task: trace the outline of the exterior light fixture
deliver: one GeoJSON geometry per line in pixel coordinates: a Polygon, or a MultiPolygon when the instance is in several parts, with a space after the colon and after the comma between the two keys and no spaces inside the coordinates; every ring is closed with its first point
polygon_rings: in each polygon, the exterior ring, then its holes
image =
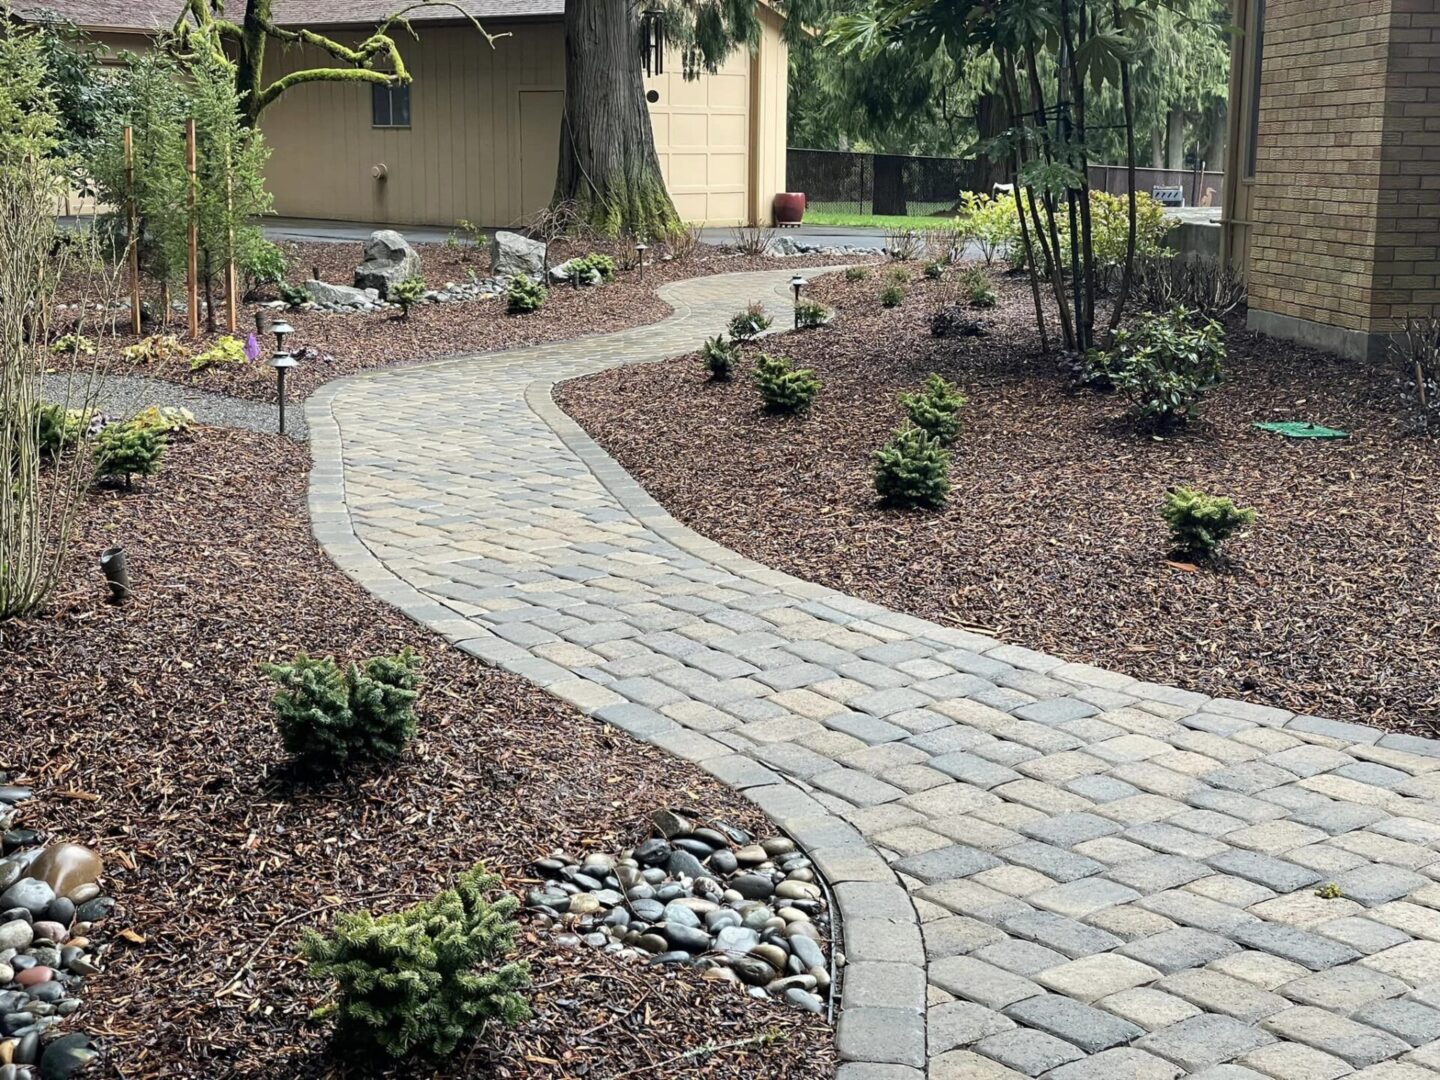
{"type": "Polygon", "coordinates": [[[638,256],[639,280],[643,282],[643,277],[645,262],[645,253],[648,249],[648,245],[642,241],[638,241],[635,245],[635,250],[638,256]]]}
{"type": "MultiPolygon", "coordinates": [[[[285,434],[285,415],[286,405],[285,376],[288,369],[298,366],[298,361],[290,353],[283,351],[277,351],[271,362],[271,366],[277,370],[277,396],[279,411],[279,434],[285,434]]],[[[282,335],[278,323],[275,328],[277,339],[281,339],[282,335]]],[[[286,325],[285,332],[290,332],[290,328],[286,325]]]]}
{"type": "Polygon", "coordinates": [[[270,328],[276,339],[277,353],[281,354],[285,353],[285,340],[294,330],[287,321],[281,319],[271,323],[270,328]]]}
{"type": "Polygon", "coordinates": [[[799,306],[802,289],[808,284],[807,280],[802,276],[797,274],[791,278],[790,284],[794,293],[794,326],[797,330],[799,326],[799,306]]]}

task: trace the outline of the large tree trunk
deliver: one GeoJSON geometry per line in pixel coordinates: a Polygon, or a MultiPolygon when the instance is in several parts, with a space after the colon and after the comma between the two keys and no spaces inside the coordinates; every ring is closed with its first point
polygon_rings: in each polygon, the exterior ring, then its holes
{"type": "Polygon", "coordinates": [[[241,28],[241,38],[235,55],[237,91],[241,97],[240,105],[242,122],[251,129],[257,126],[261,108],[260,96],[263,85],[263,68],[268,36],[260,20],[270,18],[271,0],[248,0],[241,28]]]}
{"type": "Polygon", "coordinates": [[[1170,109],[1167,118],[1166,147],[1166,168],[1170,170],[1180,170],[1184,168],[1185,136],[1185,113],[1179,109],[1170,109]]]}
{"type": "MultiPolygon", "coordinates": [[[[995,138],[1008,130],[1012,123],[1009,109],[1003,95],[992,93],[982,95],[977,99],[975,121],[978,139],[983,142],[995,138]]],[[[980,156],[977,166],[979,185],[976,190],[989,192],[995,183],[1013,182],[1013,162],[1008,155],[1002,153],[995,157],[980,156]]]]}
{"type": "Polygon", "coordinates": [[[903,172],[904,158],[896,155],[876,154],[873,159],[873,177],[872,212],[877,215],[907,216],[907,200],[903,172]]]}
{"type": "Polygon", "coordinates": [[[555,201],[573,200],[583,218],[609,235],[625,229],[639,235],[654,237],[669,229],[678,219],[661,173],[645,98],[640,58],[639,20],[629,0],[567,0],[565,11],[566,92],[555,201]]]}

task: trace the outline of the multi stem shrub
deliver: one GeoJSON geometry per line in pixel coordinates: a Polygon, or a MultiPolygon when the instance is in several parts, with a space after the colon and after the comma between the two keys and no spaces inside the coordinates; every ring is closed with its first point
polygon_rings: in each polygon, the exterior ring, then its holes
{"type": "Polygon", "coordinates": [[[940,441],[919,427],[908,426],[895,430],[890,440],[873,454],[873,473],[875,489],[883,505],[895,507],[916,507],[937,508],[944,505],[950,493],[950,456],[940,441]]]}
{"type": "Polygon", "coordinates": [[[943,445],[951,445],[959,435],[961,428],[960,413],[968,401],[954,385],[937,373],[932,373],[928,377],[921,391],[901,394],[899,400],[912,424],[929,434],[943,445]]]}
{"type": "Polygon", "coordinates": [[[905,298],[904,288],[898,284],[890,284],[881,290],[879,297],[880,304],[886,308],[892,308],[900,306],[905,298]]]}
{"type": "Polygon", "coordinates": [[[732,342],[741,343],[751,342],[772,325],[772,320],[765,312],[763,306],[758,302],[751,302],[744,311],[737,313],[730,321],[728,329],[732,342]]]}
{"type": "Polygon", "coordinates": [[[548,297],[548,290],[545,285],[524,275],[517,275],[510,278],[506,289],[507,311],[511,315],[530,313],[539,309],[548,297]]]}
{"type": "Polygon", "coordinates": [[[1148,428],[1164,431],[1184,423],[1194,414],[1202,397],[1222,382],[1225,353],[1221,327],[1214,320],[1205,320],[1197,327],[1191,324],[1194,313],[1181,307],[1164,314],[1138,314],[1131,326],[1116,331],[1110,352],[1093,351],[1086,359],[1091,374],[1107,380],[1131,401],[1130,416],[1148,428]]]}
{"type": "Polygon", "coordinates": [[[418,276],[412,276],[391,286],[388,291],[388,298],[401,307],[401,319],[408,321],[412,306],[420,300],[427,289],[424,280],[418,276]]]}
{"type": "Polygon", "coordinates": [[[740,348],[738,344],[727,340],[721,336],[717,335],[706,340],[701,350],[701,356],[712,381],[728,381],[732,378],[735,366],[740,356],[740,348]]]}
{"type": "Polygon", "coordinates": [[[106,426],[97,436],[95,447],[95,462],[97,478],[104,480],[120,479],[126,488],[131,487],[132,477],[137,475],[143,477],[152,475],[157,471],[168,441],[163,435],[147,428],[128,423],[106,426]]]}
{"type": "Polygon", "coordinates": [[[983,269],[973,266],[968,268],[962,273],[961,286],[971,307],[978,308],[988,308],[996,306],[997,298],[988,276],[983,269]]]}
{"type": "Polygon", "coordinates": [[[344,1046],[376,1049],[396,1059],[418,1051],[439,1057],[452,1053],[460,1042],[492,1022],[514,1024],[530,1014],[522,992],[529,982],[526,965],[503,960],[514,948],[518,928],[513,918],[519,905],[515,897],[502,894],[492,902],[488,897],[499,890],[501,881],[478,866],[460,876],[454,887],[406,910],[376,917],[365,911],[339,916],[330,935],[307,931],[300,946],[311,976],[335,980],[338,1000],[316,1012],[316,1018],[336,1017],[336,1033],[344,1046]]]}
{"type": "Polygon", "coordinates": [[[260,665],[262,671],[280,686],[271,701],[284,748],[312,771],[332,771],[357,759],[383,759],[397,756],[415,734],[416,722],[414,707],[420,683],[417,657],[408,647],[396,656],[371,658],[362,667],[352,662],[343,669],[331,658],[312,658],[301,652],[288,663],[260,665]]]}
{"type": "Polygon", "coordinates": [[[824,325],[828,316],[828,311],[823,305],[813,300],[802,299],[795,306],[795,325],[797,329],[813,329],[824,325]]]}
{"type": "Polygon", "coordinates": [[[1236,532],[1254,524],[1259,516],[1252,508],[1238,508],[1230,498],[1212,495],[1180,485],[1166,493],[1160,512],[1170,530],[1174,553],[1194,557],[1209,557],[1217,554],[1223,543],[1236,532]]]}
{"type": "Polygon", "coordinates": [[[795,413],[808,407],[817,395],[821,385],[811,369],[795,369],[787,358],[762,353],[756,358],[755,381],[766,411],[774,413],[795,413]]]}

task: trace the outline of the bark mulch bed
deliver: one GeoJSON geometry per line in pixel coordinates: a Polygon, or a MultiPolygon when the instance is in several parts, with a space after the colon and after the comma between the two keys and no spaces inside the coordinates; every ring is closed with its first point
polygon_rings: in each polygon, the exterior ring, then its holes
{"type": "MultiPolygon", "coordinates": [[[[567,708],[520,679],[482,666],[369,596],[335,569],[310,536],[305,508],[307,455],[284,438],[200,428],[191,439],[174,444],[159,474],[131,492],[98,492],[83,509],[63,585],[47,615],[0,626],[1,751],[13,776],[37,787],[25,820],[101,851],[119,907],[104,932],[115,944],[74,1023],[106,1043],[110,1074],[124,1079],[343,1076],[324,1026],[307,1019],[329,988],[305,977],[296,953],[299,933],[348,909],[392,910],[431,895],[479,860],[501,874],[513,892],[533,883],[526,864],[554,848],[612,851],[647,834],[649,809],[684,805],[753,828],[762,820],[746,802],[698,770],[567,708]],[[305,784],[289,772],[270,719],[270,689],[255,664],[301,651],[358,659],[408,645],[426,657],[419,737],[399,762],[334,783],[305,784]],[[95,555],[113,542],[127,546],[137,593],[123,608],[104,603],[95,555]]],[[[654,970],[556,946],[548,932],[528,927],[520,951],[532,966],[534,1017],[513,1030],[493,1032],[446,1063],[404,1063],[365,1075],[541,1077],[820,1077],[834,1074],[831,1033],[822,1018],[761,1001],[679,969],[654,970]]]]}
{"type": "MultiPolygon", "coordinates": [[[[507,315],[503,298],[416,306],[407,321],[392,311],[340,314],[325,312],[267,312],[267,317],[283,314],[295,331],[290,347],[313,346],[333,359],[303,363],[287,375],[287,396],[300,402],[321,384],[359,371],[432,359],[506,349],[609,332],[657,321],[669,314],[669,308],[656,300],[656,290],[667,282],[690,277],[755,270],[780,270],[835,263],[835,256],[758,258],[704,244],[688,259],[646,264],[643,282],[636,271],[618,271],[614,283],[583,289],[551,284],[549,298],[540,310],[524,315],[507,315]]],[[[123,319],[120,332],[107,340],[104,358],[109,374],[146,374],[193,387],[263,402],[275,401],[275,371],[266,363],[275,343],[267,334],[260,342],[265,351],[259,363],[214,366],[192,374],[186,359],[139,365],[124,359],[120,351],[137,340],[123,319]]],[[[283,243],[291,263],[291,280],[298,284],[317,268],[322,280],[348,285],[362,256],[362,243],[283,243]]],[[[431,244],[414,244],[423,262],[423,276],[432,287],[466,281],[469,271],[482,278],[490,276],[488,251],[468,245],[431,244]]],[[[552,244],[552,264],[592,250],[609,250],[607,244],[572,245],[552,244]]],[[[254,330],[261,302],[244,304],[237,320],[239,337],[254,330]]],[[[204,334],[185,345],[198,354],[221,335],[204,334]]],[[[173,315],[168,331],[184,338],[185,317],[173,315]]],[[[217,317],[223,333],[224,296],[216,296],[217,317]]]]}
{"type": "Polygon", "coordinates": [[[1440,522],[1435,492],[1440,443],[1409,435],[1394,376],[1381,365],[1343,361],[1228,326],[1227,380],[1183,434],[1157,441],[1120,423],[1121,400],[1070,388],[1052,359],[1039,355],[1028,286],[1005,279],[985,337],[943,341],[929,335],[929,315],[953,296],[951,283],[918,282],[900,309],[877,304],[878,279],[853,284],[834,276],[817,282],[813,294],[840,311],[833,325],[763,344],[815,369],[825,385],[810,415],[796,419],[763,415],[747,367],[732,384],[708,384],[695,357],[603,372],[559,387],[559,402],[678,518],[717,541],[775,567],[912,613],[1158,682],[1421,734],[1440,735],[1440,522]],[[944,512],[881,511],[871,483],[870,454],[904,418],[895,395],[918,386],[932,370],[958,382],[970,401],[954,459],[952,500],[944,512]],[[1166,532],[1156,510],[1167,486],[1191,484],[1257,508],[1261,521],[1218,565],[1196,569],[1166,561],[1166,532]],[[1290,441],[1252,428],[1252,421],[1310,420],[1354,433],[1345,441],[1290,441]]]}

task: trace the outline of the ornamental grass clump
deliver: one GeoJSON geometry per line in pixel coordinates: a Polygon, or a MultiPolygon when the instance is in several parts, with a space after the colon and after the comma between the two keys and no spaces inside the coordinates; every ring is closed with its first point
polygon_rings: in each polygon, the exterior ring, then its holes
{"type": "Polygon", "coordinates": [[[406,910],[377,917],[365,911],[340,916],[329,936],[307,931],[301,945],[310,976],[335,980],[339,1000],[315,1012],[314,1019],[336,1018],[336,1034],[343,1045],[353,1049],[375,1048],[396,1059],[418,1051],[440,1057],[452,1053],[460,1042],[492,1022],[511,1025],[530,1015],[522,990],[529,984],[526,964],[502,961],[515,947],[517,899],[503,894],[492,902],[486,897],[499,889],[499,879],[478,866],[460,876],[454,887],[406,910]]]}
{"type": "Polygon", "coordinates": [[[905,296],[904,288],[899,284],[891,284],[882,289],[879,295],[879,301],[882,307],[889,308],[894,308],[899,306],[903,303],[905,296]]]}
{"type": "Polygon", "coordinates": [[[960,414],[967,402],[965,396],[959,393],[956,387],[937,373],[931,373],[920,391],[900,395],[899,401],[913,424],[926,432],[945,446],[951,445],[959,435],[961,428],[960,414]]]}
{"type": "Polygon", "coordinates": [[[818,394],[821,384],[811,369],[795,369],[788,358],[761,353],[756,360],[755,380],[766,411],[774,413],[795,413],[807,408],[818,394]]]}
{"type": "Polygon", "coordinates": [[[521,274],[510,278],[506,291],[507,311],[511,315],[531,313],[539,309],[548,297],[548,290],[545,285],[521,274]]]}
{"type": "Polygon", "coordinates": [[[873,455],[873,472],[875,488],[884,506],[908,508],[918,507],[938,508],[944,505],[950,493],[950,456],[940,441],[919,427],[907,426],[896,430],[891,439],[873,455]]]}
{"type": "Polygon", "coordinates": [[[154,474],[158,469],[167,444],[166,436],[149,428],[129,423],[106,426],[95,439],[95,464],[97,477],[103,481],[120,479],[126,488],[130,488],[134,476],[146,477],[154,474]]]}
{"type": "Polygon", "coordinates": [[[1107,353],[1093,352],[1086,358],[1091,377],[1109,383],[1131,400],[1129,415],[1144,427],[1164,431],[1183,424],[1195,414],[1202,396],[1222,383],[1225,351],[1220,324],[1207,318],[1198,327],[1191,324],[1195,313],[1186,308],[1175,308],[1166,314],[1138,314],[1132,326],[1115,331],[1113,348],[1107,353]]]}
{"type": "Polygon", "coordinates": [[[701,350],[701,358],[710,375],[711,380],[719,382],[729,381],[733,376],[734,369],[740,357],[740,347],[735,343],[718,335],[706,340],[701,350]]]}
{"type": "Polygon", "coordinates": [[[858,282],[866,280],[870,277],[870,270],[864,266],[849,266],[844,272],[844,279],[848,282],[858,282]]]}
{"type": "Polygon", "coordinates": [[[795,328],[800,329],[814,329],[824,325],[828,317],[829,312],[822,304],[811,300],[801,300],[795,304],[795,328]]]}
{"type": "Polygon", "coordinates": [[[332,658],[312,658],[301,652],[288,663],[259,665],[281,687],[271,700],[283,746],[307,768],[317,771],[333,771],[356,760],[393,758],[401,753],[417,730],[414,708],[420,682],[417,656],[408,647],[396,656],[371,658],[362,666],[352,663],[342,670],[332,658]]]}
{"type": "Polygon", "coordinates": [[[1235,533],[1254,524],[1258,516],[1254,509],[1237,507],[1230,498],[1211,495],[1182,485],[1167,492],[1160,513],[1170,529],[1174,554],[1190,557],[1211,557],[1217,554],[1223,543],[1235,533]]]}

